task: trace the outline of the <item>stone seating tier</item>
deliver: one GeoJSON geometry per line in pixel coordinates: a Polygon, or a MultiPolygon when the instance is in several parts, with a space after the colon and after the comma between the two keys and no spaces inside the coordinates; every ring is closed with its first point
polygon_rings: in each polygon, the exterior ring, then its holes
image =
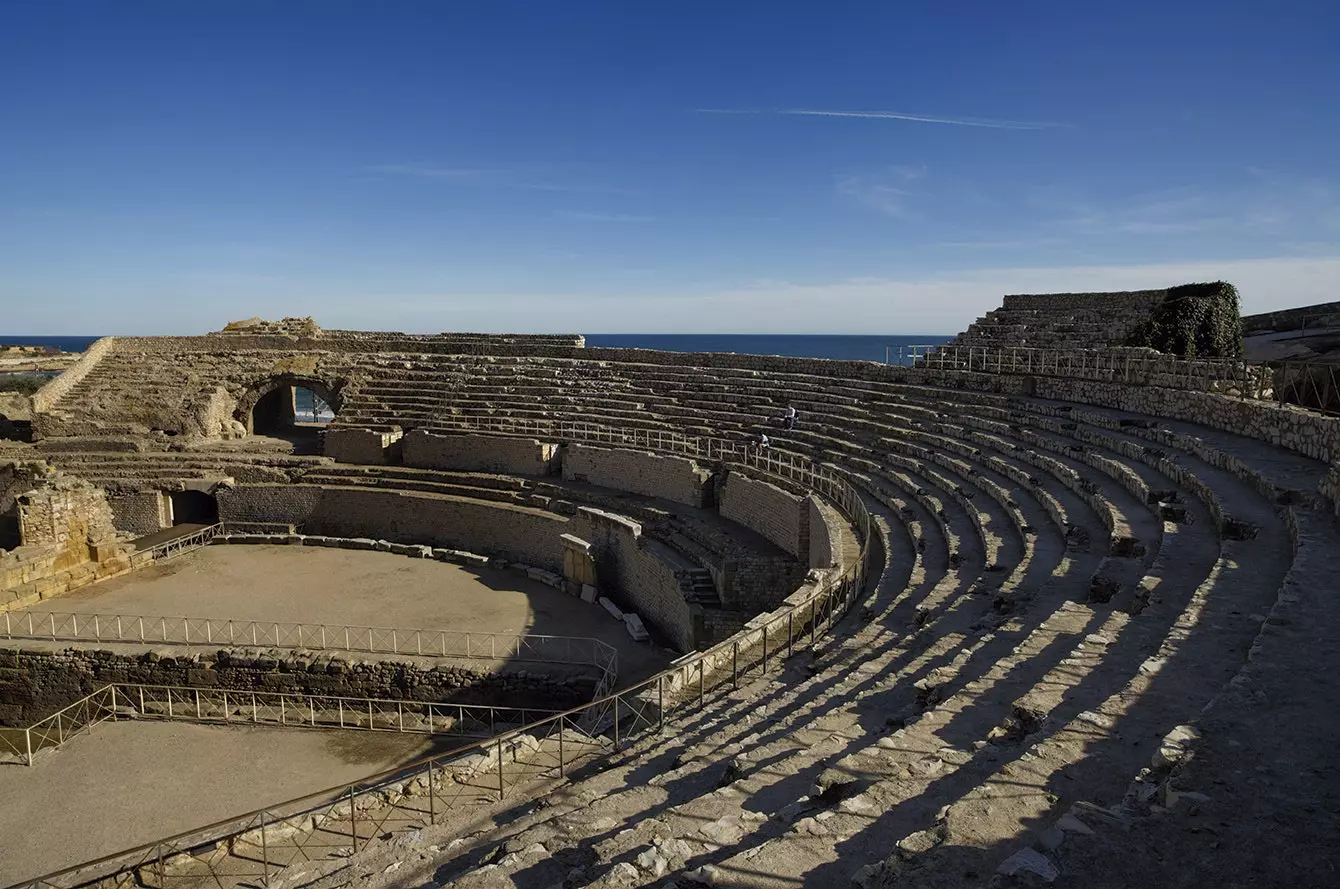
{"type": "MultiPolygon", "coordinates": [[[[1326,464],[1227,433],[1113,409],[972,391],[810,373],[604,361],[568,357],[466,356],[446,364],[428,356],[397,356],[382,366],[362,357],[336,423],[459,431],[483,419],[569,423],[736,438],[767,430],[775,453],[795,453],[831,464],[865,493],[884,552],[867,605],[811,665],[725,696],[657,737],[636,740],[611,769],[552,794],[542,818],[525,817],[507,828],[517,848],[542,841],[552,853],[582,842],[607,842],[612,832],[581,813],[594,807],[615,823],[623,846],[669,849],[665,835],[698,843],[703,823],[729,827],[708,862],[723,873],[756,872],[755,850],[766,840],[770,870],[795,883],[880,885],[889,853],[900,840],[909,848],[897,868],[931,866],[950,853],[955,872],[991,873],[1017,846],[1019,833],[1049,825],[1073,803],[1128,804],[1121,818],[1146,812],[1148,797],[1126,796],[1132,779],[1150,764],[1150,743],[1214,704],[1275,625],[1254,618],[1288,606],[1291,584],[1326,582],[1314,554],[1340,545],[1316,491],[1326,464]],[[679,763],[652,804],[638,772],[670,743],[679,763]],[[786,431],[768,423],[790,402],[801,411],[799,427],[786,431]],[[823,821],[811,817],[828,794],[844,798],[823,821]],[[747,814],[776,811],[783,829],[765,828],[747,814]],[[729,794],[715,792],[727,763],[733,763],[729,794]]],[[[549,479],[483,481],[462,473],[312,464],[305,477],[323,484],[413,489],[422,484],[485,499],[533,491],[551,502],[573,494],[549,479]]],[[[701,565],[713,542],[710,530],[679,522],[663,540],[701,565]]],[[[487,878],[502,881],[527,866],[519,859],[494,866],[487,878]]],[[[482,852],[502,839],[488,830],[460,847],[482,852]]],[[[656,525],[656,509],[616,498],[656,525]]],[[[1057,840],[1045,837],[1035,854],[1052,855],[1057,840]]],[[[1166,781],[1166,765],[1141,781],[1166,781]]]]}

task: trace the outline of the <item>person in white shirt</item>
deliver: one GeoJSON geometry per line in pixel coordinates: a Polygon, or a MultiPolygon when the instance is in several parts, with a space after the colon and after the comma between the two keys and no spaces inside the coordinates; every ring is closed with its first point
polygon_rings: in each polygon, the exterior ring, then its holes
{"type": "Polygon", "coordinates": [[[797,412],[794,406],[789,404],[783,417],[783,424],[786,429],[792,429],[795,427],[797,412]]]}

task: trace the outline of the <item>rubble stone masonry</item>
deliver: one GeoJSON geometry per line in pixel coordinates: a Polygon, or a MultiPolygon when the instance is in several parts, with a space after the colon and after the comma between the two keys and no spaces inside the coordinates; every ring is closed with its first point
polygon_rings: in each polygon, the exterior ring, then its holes
{"type": "Polygon", "coordinates": [[[0,726],[26,726],[110,683],[222,688],[250,691],[308,693],[344,697],[425,701],[558,709],[577,706],[590,699],[596,681],[592,672],[577,673],[557,664],[552,673],[533,663],[490,671],[476,661],[412,659],[358,660],[341,654],[317,653],[283,655],[250,649],[211,649],[207,652],[187,647],[168,647],[141,654],[75,648],[53,651],[18,648],[0,649],[0,726]]]}

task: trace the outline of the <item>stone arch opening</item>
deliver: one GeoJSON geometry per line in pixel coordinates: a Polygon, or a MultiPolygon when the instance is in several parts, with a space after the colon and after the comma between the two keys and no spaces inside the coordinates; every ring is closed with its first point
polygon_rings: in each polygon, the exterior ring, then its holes
{"type": "Polygon", "coordinates": [[[267,379],[253,386],[241,397],[233,417],[245,427],[247,434],[268,436],[315,444],[321,431],[335,418],[341,407],[340,391],[343,385],[307,377],[285,374],[267,379]]]}
{"type": "Polygon", "coordinates": [[[211,525],[219,522],[219,508],[216,496],[208,492],[196,490],[173,491],[169,495],[172,512],[172,526],[187,524],[211,525]]]}

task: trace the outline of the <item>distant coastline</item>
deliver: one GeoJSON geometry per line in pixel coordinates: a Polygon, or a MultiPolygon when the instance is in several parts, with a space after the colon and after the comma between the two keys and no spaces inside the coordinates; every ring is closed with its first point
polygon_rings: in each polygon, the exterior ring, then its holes
{"type": "MultiPolygon", "coordinates": [[[[898,348],[913,345],[939,345],[952,338],[942,335],[832,335],[779,334],[590,334],[585,337],[589,347],[640,348],[682,352],[724,352],[849,360],[886,361],[886,354],[896,360],[898,348]]],[[[100,337],[94,336],[29,336],[0,334],[0,344],[50,346],[66,352],[82,352],[100,337]]]]}

